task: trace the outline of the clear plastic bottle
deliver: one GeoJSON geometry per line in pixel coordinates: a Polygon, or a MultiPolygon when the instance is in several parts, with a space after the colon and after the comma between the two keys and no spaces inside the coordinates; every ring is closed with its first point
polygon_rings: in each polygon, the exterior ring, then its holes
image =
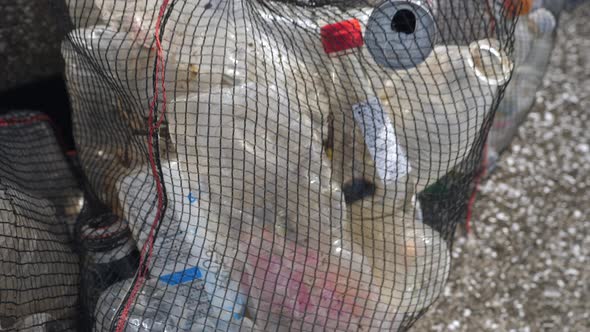
{"type": "Polygon", "coordinates": [[[143,138],[134,136],[133,130],[139,126],[132,126],[134,119],[138,119],[143,112],[128,94],[119,89],[112,88],[111,79],[99,68],[109,68],[103,56],[91,62],[84,54],[78,52],[99,51],[88,46],[84,40],[82,30],[76,30],[69,35],[72,40],[66,38],[62,45],[62,52],[65,62],[65,75],[72,111],[73,134],[76,141],[80,163],[88,181],[88,185],[96,192],[97,197],[115,213],[122,216],[121,209],[113,194],[117,178],[122,176],[132,167],[143,159],[143,138]]]}
{"type": "MultiPolygon", "coordinates": [[[[229,331],[252,330],[252,325],[250,320],[246,318],[242,320],[242,324],[232,324],[220,320],[211,315],[211,305],[204,289],[197,284],[186,282],[172,286],[157,279],[149,279],[141,289],[132,306],[124,331],[129,332],[148,332],[197,331],[229,331]]],[[[112,331],[118,322],[117,318],[124,303],[125,296],[133,285],[133,279],[128,279],[115,284],[102,293],[96,309],[96,324],[94,328],[95,332],[112,331]]]]}
{"type": "Polygon", "coordinates": [[[528,15],[520,17],[515,34],[515,42],[516,66],[510,83],[505,90],[504,97],[500,103],[489,136],[488,163],[492,168],[499,153],[505,149],[511,142],[519,126],[525,119],[528,111],[534,104],[536,93],[541,84],[549,61],[555,38],[556,18],[551,12],[544,8],[539,8],[534,10],[528,15]]]}
{"type": "Polygon", "coordinates": [[[229,223],[222,223],[224,219],[219,216],[219,208],[210,208],[206,187],[187,178],[175,167],[165,162],[162,166],[167,193],[167,208],[156,232],[152,233],[152,227],[156,213],[157,197],[152,174],[146,170],[138,170],[122,180],[118,187],[118,191],[121,202],[128,217],[131,230],[140,250],[146,246],[151,233],[155,236],[148,264],[150,279],[158,279],[172,285],[177,284],[177,279],[184,280],[186,275],[188,281],[192,280],[206,291],[211,307],[211,316],[230,324],[240,324],[245,310],[244,294],[240,290],[239,277],[233,269],[235,247],[227,237],[229,223]]]}
{"type": "Polygon", "coordinates": [[[408,160],[413,171],[412,175],[416,180],[416,188],[418,192],[432,184],[449,172],[467,157],[473,146],[479,140],[483,123],[493,106],[499,87],[507,82],[512,70],[512,63],[493,40],[482,40],[472,43],[469,47],[443,46],[436,47],[431,57],[414,69],[400,74],[400,77],[380,78],[384,85],[376,90],[381,104],[392,116],[396,131],[402,134],[399,140],[408,155],[408,160]]]}

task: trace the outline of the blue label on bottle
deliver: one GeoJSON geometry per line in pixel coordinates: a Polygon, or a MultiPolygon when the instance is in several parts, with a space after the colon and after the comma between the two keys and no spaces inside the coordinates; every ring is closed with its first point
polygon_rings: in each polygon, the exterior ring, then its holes
{"type": "Polygon", "coordinates": [[[192,191],[187,197],[190,203],[193,204],[197,201],[197,198],[193,196],[193,195],[192,191]]]}
{"type": "Polygon", "coordinates": [[[168,275],[162,276],[159,279],[162,281],[167,283],[171,285],[176,285],[194,280],[195,279],[202,279],[203,275],[202,271],[198,267],[194,267],[183,271],[173,273],[168,275]]]}

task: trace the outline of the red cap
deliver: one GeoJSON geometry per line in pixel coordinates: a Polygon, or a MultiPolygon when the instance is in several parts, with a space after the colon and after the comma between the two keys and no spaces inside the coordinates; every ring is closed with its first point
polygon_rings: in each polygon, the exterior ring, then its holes
{"type": "Polygon", "coordinates": [[[534,0],[504,0],[503,3],[504,8],[507,10],[508,14],[511,18],[517,16],[525,15],[529,13],[533,8],[534,0]]]}
{"type": "Polygon", "coordinates": [[[321,27],[320,31],[322,43],[325,51],[328,54],[362,46],[364,45],[360,22],[356,19],[351,19],[349,20],[326,25],[321,27]]]}

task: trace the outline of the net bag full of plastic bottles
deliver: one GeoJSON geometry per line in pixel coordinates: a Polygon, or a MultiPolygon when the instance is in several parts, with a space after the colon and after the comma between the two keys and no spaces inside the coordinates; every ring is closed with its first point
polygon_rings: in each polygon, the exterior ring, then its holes
{"type": "Polygon", "coordinates": [[[463,198],[479,165],[483,143],[500,97],[511,76],[514,20],[503,1],[346,1],[192,0],[178,1],[66,0],[74,27],[62,47],[73,114],[76,144],[89,185],[100,201],[128,224],[141,256],[137,274],[102,291],[95,310],[96,331],[195,331],[232,330],[283,331],[339,330],[362,331],[401,330],[410,326],[438,298],[450,273],[450,247],[455,226],[464,216],[466,204],[463,198]],[[435,201],[445,199],[444,211],[433,209],[435,201]],[[454,188],[442,196],[430,188],[448,188],[454,188]]]}
{"type": "Polygon", "coordinates": [[[0,231],[0,331],[74,331],[77,323],[79,284],[79,261],[69,236],[79,210],[82,197],[77,181],[68,165],[46,116],[35,112],[15,112],[0,116],[0,231]]]}
{"type": "Polygon", "coordinates": [[[559,15],[566,2],[562,0],[529,0],[526,7],[514,13],[519,16],[514,35],[514,62],[515,68],[511,81],[508,85],[498,110],[489,134],[487,147],[484,159],[488,171],[495,167],[500,153],[508,146],[516,134],[518,128],[526,118],[528,112],[534,105],[537,90],[541,87],[543,77],[549,63],[550,56],[554,46],[559,15]]]}

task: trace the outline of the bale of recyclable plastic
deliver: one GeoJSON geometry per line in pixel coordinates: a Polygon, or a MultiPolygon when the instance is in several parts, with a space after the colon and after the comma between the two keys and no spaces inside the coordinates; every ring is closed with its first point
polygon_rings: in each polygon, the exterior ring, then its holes
{"type": "Polygon", "coordinates": [[[0,117],[0,152],[2,159],[0,166],[0,259],[0,325],[2,329],[40,331],[53,329],[62,330],[73,330],[76,325],[79,278],[79,260],[73,249],[70,231],[81,206],[81,191],[57,142],[47,117],[42,114],[33,112],[15,112],[0,117]]]}
{"type": "Polygon", "coordinates": [[[450,271],[450,249],[454,228],[465,211],[465,198],[478,167],[485,137],[515,63],[511,53],[515,18],[508,15],[501,0],[471,1],[301,1],[95,0],[86,13],[76,1],[66,1],[74,22],[86,22],[95,15],[97,24],[77,24],[62,45],[72,106],[76,140],[87,180],[101,202],[126,221],[141,256],[137,275],[105,289],[95,309],[96,331],[247,330],[267,331],[328,330],[361,331],[404,330],[420,317],[442,292],[450,271]],[[446,181],[448,196],[423,196],[446,181]]]}

